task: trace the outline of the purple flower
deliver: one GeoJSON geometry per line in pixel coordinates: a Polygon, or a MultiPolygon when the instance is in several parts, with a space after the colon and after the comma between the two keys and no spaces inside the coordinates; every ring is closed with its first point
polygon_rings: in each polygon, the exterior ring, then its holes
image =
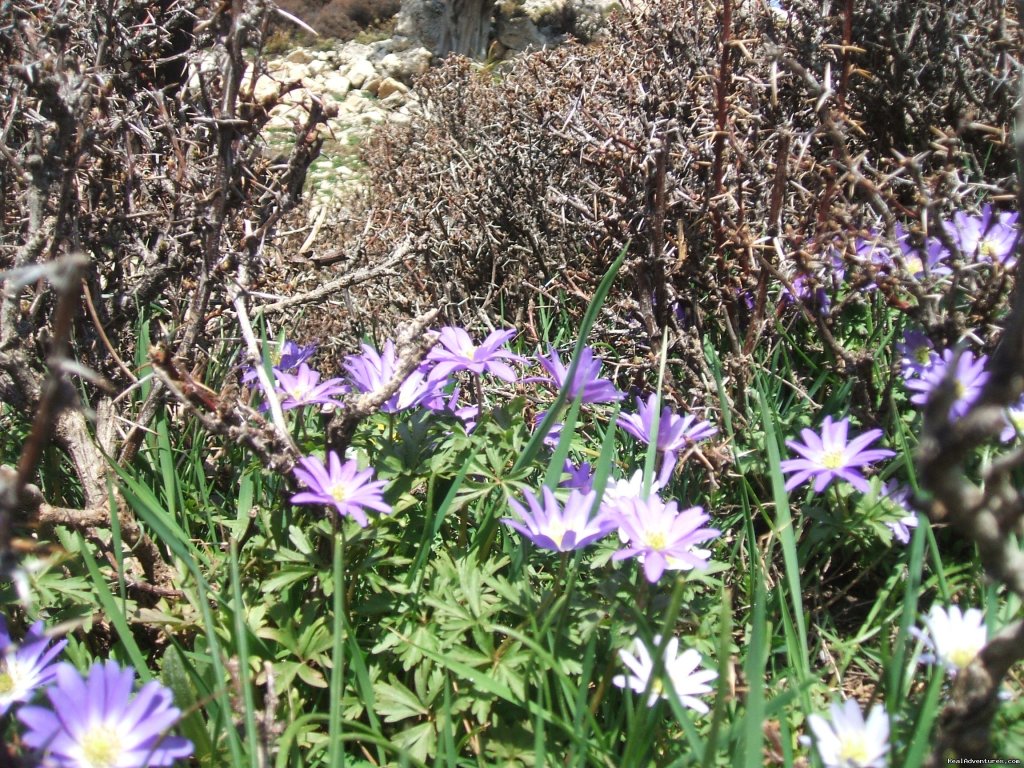
{"type": "Polygon", "coordinates": [[[912,403],[923,406],[927,404],[936,388],[943,384],[948,376],[953,376],[954,399],[949,412],[950,418],[955,419],[962,417],[976,400],[988,378],[988,374],[985,370],[988,359],[986,355],[980,355],[976,359],[971,351],[966,349],[959,355],[953,350],[945,350],[940,358],[917,378],[907,381],[906,387],[916,393],[910,397],[912,403]]]}
{"type": "Polygon", "coordinates": [[[904,332],[903,341],[896,343],[896,350],[899,354],[901,370],[905,378],[911,378],[921,374],[931,367],[940,359],[938,354],[934,350],[934,346],[929,337],[920,330],[909,329],[904,332]]]}
{"type": "Polygon", "coordinates": [[[919,249],[910,245],[905,238],[898,242],[903,253],[903,267],[913,278],[920,280],[926,277],[948,275],[952,272],[951,268],[945,264],[949,254],[938,238],[928,238],[925,243],[925,250],[923,255],[919,249]]]}
{"type": "Polygon", "coordinates": [[[301,346],[290,340],[286,340],[283,345],[279,362],[275,367],[281,370],[291,370],[296,368],[301,364],[309,361],[315,353],[317,347],[316,343],[305,346],[301,346]]]}
{"type": "Polygon", "coordinates": [[[865,450],[868,445],[881,437],[882,431],[878,429],[871,430],[847,442],[849,418],[834,423],[831,416],[825,416],[820,436],[807,428],[801,431],[804,444],[789,439],[785,443],[802,457],[783,461],[780,466],[784,473],[795,473],[786,483],[785,490],[789,490],[814,477],[814,491],[819,494],[835,479],[844,479],[859,490],[866,493],[871,489],[860,469],[872,462],[894,455],[893,451],[885,449],[865,450]]]}
{"type": "Polygon", "coordinates": [[[55,684],[46,691],[53,709],[40,706],[25,706],[19,710],[18,717],[27,729],[23,736],[25,745],[46,753],[45,765],[61,768],[143,768],[149,766],[171,766],[176,760],[188,758],[193,752],[193,744],[185,739],[167,734],[180,718],[180,710],[174,707],[170,690],[154,680],[145,684],[133,699],[132,692],[136,674],[132,667],[122,668],[114,661],[93,664],[86,679],[69,663],[59,663],[55,671],[55,684]]]}
{"type": "MultiPolygon", "coordinates": [[[[656,446],[658,451],[673,452],[686,448],[715,434],[718,430],[706,421],[697,421],[695,416],[690,414],[680,417],[667,406],[661,410],[656,446]]],[[[652,393],[645,404],[637,397],[637,414],[620,415],[617,420],[617,424],[634,437],[642,442],[649,444],[651,435],[656,404],[656,396],[652,393]]]]}
{"type": "MultiPolygon", "coordinates": [[[[582,393],[582,403],[603,403],[617,401],[625,396],[622,392],[618,391],[610,380],[600,378],[602,361],[594,356],[593,348],[584,347],[580,354],[579,362],[573,379],[567,387],[567,401],[572,402],[582,393]]],[[[557,351],[552,347],[549,352],[550,358],[538,355],[537,360],[548,373],[550,378],[535,378],[525,380],[545,382],[560,390],[565,387],[569,366],[563,365],[557,351]]]]}
{"type": "Polygon", "coordinates": [[[1010,269],[1015,261],[1013,256],[1017,235],[1015,227],[1018,219],[1018,213],[996,213],[990,204],[986,204],[983,208],[980,216],[972,216],[962,212],[955,213],[951,222],[944,223],[944,228],[966,259],[975,258],[980,262],[998,262],[1010,269]]]}
{"type": "Polygon", "coordinates": [[[615,522],[602,514],[590,519],[590,511],[594,504],[597,495],[592,491],[585,493],[573,489],[562,507],[551,490],[545,486],[542,490],[543,502],[532,492],[526,491],[525,496],[529,509],[510,497],[509,504],[522,521],[502,517],[502,522],[518,531],[539,547],[558,552],[565,552],[580,549],[603,537],[615,529],[615,522]]]}
{"type": "Polygon", "coordinates": [[[1013,440],[1020,434],[1024,433],[1024,396],[1017,403],[1007,409],[1006,415],[1007,419],[1006,425],[1000,434],[1000,439],[1004,442],[1009,442],[1013,440]]]}
{"type": "Polygon", "coordinates": [[[675,500],[667,502],[653,495],[646,499],[636,498],[621,501],[618,506],[620,513],[618,518],[619,534],[628,544],[613,554],[614,561],[636,556],[643,564],[645,576],[650,583],[658,581],[665,570],[688,570],[692,568],[706,568],[710,551],[695,546],[719,535],[720,530],[701,527],[710,518],[699,506],[679,511],[675,500]]]}
{"type": "Polygon", "coordinates": [[[359,471],[356,460],[349,460],[342,464],[337,454],[332,451],[328,454],[329,470],[318,457],[311,456],[300,459],[294,473],[297,479],[307,486],[308,490],[298,493],[291,498],[292,504],[320,504],[334,507],[341,516],[350,516],[363,528],[369,524],[364,509],[372,509],[386,515],[393,510],[383,499],[382,491],[386,485],[386,481],[371,481],[375,471],[371,468],[359,471]]]}
{"type": "MultiPolygon", "coordinates": [[[[368,393],[380,390],[394,378],[398,360],[393,341],[389,340],[384,343],[382,354],[368,344],[361,344],[362,354],[347,356],[342,365],[348,374],[348,379],[359,392],[368,393]]],[[[423,366],[411,372],[401,385],[396,393],[384,403],[380,410],[387,413],[394,413],[433,401],[440,396],[440,391],[444,386],[444,381],[428,379],[427,369],[423,366]]]]}
{"type": "Polygon", "coordinates": [[[423,406],[428,409],[437,413],[445,413],[455,417],[462,423],[467,434],[471,433],[476,427],[480,409],[478,405],[459,405],[461,388],[456,386],[446,401],[439,389],[436,395],[423,401],[423,406]]]}
{"type": "MultiPolygon", "coordinates": [[[[711,693],[713,689],[707,683],[717,677],[716,672],[699,668],[701,660],[699,652],[693,649],[688,649],[678,655],[679,639],[671,636],[666,645],[663,654],[663,674],[671,686],[671,692],[679,703],[705,715],[709,710],[708,705],[696,696],[711,693]]],[[[633,645],[636,656],[623,649],[619,651],[620,658],[630,671],[630,675],[617,675],[612,679],[613,684],[621,688],[627,687],[637,693],[649,692],[647,706],[652,708],[658,700],[667,697],[668,693],[663,679],[654,675],[654,665],[651,652],[641,638],[635,638],[633,645]]],[[[657,635],[653,638],[655,649],[661,644],[661,636],[657,635]]]]}
{"type": "Polygon", "coordinates": [[[903,515],[896,521],[885,521],[885,525],[891,530],[896,540],[903,545],[909,544],[910,538],[910,529],[918,526],[919,522],[916,514],[910,506],[909,501],[911,490],[908,486],[883,483],[881,490],[881,498],[896,508],[903,515]]]}
{"type": "Polygon", "coordinates": [[[465,329],[455,327],[446,327],[441,329],[438,344],[428,355],[427,360],[435,364],[429,376],[431,380],[443,380],[453,373],[466,369],[479,376],[485,371],[509,382],[514,382],[518,378],[514,371],[504,360],[522,362],[519,356],[499,348],[514,337],[518,331],[513,329],[492,332],[480,346],[475,346],[465,329]]]}
{"type": "MultiPolygon", "coordinates": [[[[317,345],[313,344],[303,347],[290,340],[285,340],[282,346],[280,360],[273,368],[282,371],[290,371],[311,359],[317,349],[317,345]]],[[[242,382],[247,385],[252,385],[258,378],[255,368],[249,367],[244,372],[242,376],[242,382]]]]}
{"type": "Polygon", "coordinates": [[[844,261],[835,249],[830,247],[823,260],[815,265],[809,272],[799,268],[790,278],[793,294],[784,287],[782,296],[785,301],[798,300],[817,310],[823,317],[830,313],[831,301],[827,288],[840,284],[845,278],[846,267],[844,261]]]}
{"type": "Polygon", "coordinates": [[[584,462],[577,468],[570,459],[565,459],[563,466],[563,474],[567,474],[568,478],[560,483],[559,487],[571,488],[579,490],[584,493],[589,492],[592,488],[594,471],[589,462],[584,462]]]}
{"type": "Polygon", "coordinates": [[[67,643],[66,639],[51,643],[51,639],[45,635],[43,623],[39,620],[33,624],[20,644],[15,644],[9,634],[6,619],[0,614],[0,716],[6,713],[13,704],[27,701],[42,686],[49,684],[55,673],[54,660],[67,643]]]}
{"type": "Polygon", "coordinates": [[[333,378],[320,383],[321,373],[312,369],[305,363],[300,363],[297,373],[292,374],[274,369],[278,393],[285,396],[281,403],[282,409],[291,409],[314,404],[339,406],[343,404],[334,397],[345,393],[346,389],[339,378],[333,378]]]}
{"type": "MultiPolygon", "coordinates": [[[[543,439],[543,444],[547,447],[553,450],[558,446],[564,426],[564,422],[553,422],[543,439]]],[[[547,411],[541,411],[534,417],[534,429],[536,430],[547,415],[547,411]]]]}

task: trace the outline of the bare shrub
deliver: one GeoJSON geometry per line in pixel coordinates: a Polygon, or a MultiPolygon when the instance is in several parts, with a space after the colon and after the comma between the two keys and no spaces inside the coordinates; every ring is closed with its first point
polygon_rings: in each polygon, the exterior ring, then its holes
{"type": "MultiPolygon", "coordinates": [[[[787,19],[760,3],[706,3],[672,0],[617,19],[602,44],[554,49],[518,58],[500,73],[453,58],[421,82],[423,117],[380,133],[365,153],[375,183],[370,228],[382,244],[408,237],[414,244],[406,293],[449,303],[464,318],[482,310],[522,322],[540,298],[577,297],[579,312],[611,259],[628,244],[628,296],[616,296],[602,325],[605,339],[626,339],[642,357],[665,327],[672,328],[673,349],[691,369],[684,386],[707,403],[718,402],[700,350],[708,337],[726,354],[736,397],[742,397],[750,370],[746,358],[757,342],[772,343],[774,307],[766,306],[767,286],[809,271],[832,250],[850,259],[855,239],[869,224],[890,232],[895,220],[929,211],[933,228],[940,213],[969,202],[983,171],[997,194],[1007,192],[1014,165],[1006,132],[1011,119],[1013,61],[1006,53],[1017,26],[1003,4],[878,0],[865,3],[794,2],[787,19]]],[[[970,323],[990,321],[1007,286],[979,284],[977,303],[967,315],[939,320],[928,314],[928,301],[910,309],[937,334],[953,337],[970,323]]],[[[852,370],[870,364],[835,343],[825,318],[817,318],[823,342],[852,370]]]]}
{"type": "MultiPolygon", "coordinates": [[[[19,418],[34,423],[15,472],[0,472],[0,559],[7,559],[10,530],[28,522],[61,523],[87,530],[110,525],[108,458],[125,465],[137,454],[153,414],[167,407],[168,389],[177,387],[187,400],[229,413],[234,404],[196,383],[225,332],[224,321],[244,305],[245,290],[261,278],[264,245],[283,216],[298,203],[307,168],[321,145],[316,129],[324,113],[315,101],[304,124],[297,125],[292,152],[271,162],[259,135],[275,99],[257,102],[252,95],[255,76],[246,76],[245,46],[259,48],[271,8],[252,2],[233,15],[228,4],[208,11],[205,3],[175,0],[152,6],[128,2],[72,2],[4,4],[0,12],[0,105],[5,128],[0,143],[0,268],[3,286],[0,308],[0,393],[6,430],[19,418]],[[30,489],[49,430],[70,461],[79,486],[40,495],[30,489]],[[160,369],[178,371],[177,381],[154,385],[146,353],[151,344],[160,369]],[[94,417],[91,424],[80,408],[79,391],[94,417]]],[[[121,502],[118,509],[126,543],[158,590],[170,588],[164,559],[121,502]]]]}
{"type": "MultiPolygon", "coordinates": [[[[282,9],[296,16],[314,28],[321,37],[334,38],[345,41],[353,39],[362,31],[388,20],[398,13],[400,6],[400,0],[283,0],[279,4],[282,9]]],[[[278,26],[283,31],[295,35],[296,42],[307,43],[310,38],[279,21],[278,26]]]]}

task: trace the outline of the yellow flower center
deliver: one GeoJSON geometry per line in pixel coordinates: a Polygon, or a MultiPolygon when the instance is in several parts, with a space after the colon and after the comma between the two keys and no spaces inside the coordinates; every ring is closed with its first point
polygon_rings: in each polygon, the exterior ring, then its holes
{"type": "Polygon", "coordinates": [[[344,503],[349,496],[349,487],[344,483],[337,483],[329,489],[329,494],[333,499],[339,503],[344,503]]]}
{"type": "Polygon", "coordinates": [[[998,248],[995,242],[989,238],[983,238],[979,241],[978,248],[979,255],[993,257],[998,253],[998,248]]]}
{"type": "Polygon", "coordinates": [[[667,538],[664,532],[660,531],[653,531],[645,533],[645,544],[651,549],[657,551],[664,550],[667,546],[667,538]]]}
{"type": "Polygon", "coordinates": [[[978,654],[978,649],[974,648],[963,647],[952,650],[948,655],[948,660],[959,669],[966,669],[978,654]]]}
{"type": "Polygon", "coordinates": [[[930,349],[926,346],[919,346],[914,351],[914,356],[918,363],[925,365],[929,363],[930,359],[930,349]]]}
{"type": "Polygon", "coordinates": [[[108,725],[101,724],[92,727],[84,736],[81,741],[81,757],[84,764],[90,768],[114,768],[117,764],[122,752],[121,740],[116,729],[108,725]]]}
{"type": "Polygon", "coordinates": [[[567,532],[567,528],[560,524],[557,523],[550,525],[544,533],[552,540],[559,549],[561,549],[564,538],[567,532]]]}
{"type": "Polygon", "coordinates": [[[6,671],[0,671],[0,696],[10,693],[14,690],[14,681],[12,676],[6,671]]]}
{"type": "Polygon", "coordinates": [[[845,466],[845,458],[843,452],[838,450],[823,452],[821,459],[821,465],[827,469],[837,469],[845,466]]]}
{"type": "Polygon", "coordinates": [[[840,765],[847,766],[866,766],[870,758],[870,753],[866,742],[862,734],[847,734],[841,743],[838,756],[840,761],[840,765]]]}
{"type": "Polygon", "coordinates": [[[954,380],[954,393],[958,399],[963,397],[966,392],[966,388],[963,383],[959,380],[954,380]]]}
{"type": "Polygon", "coordinates": [[[917,256],[912,256],[905,259],[905,264],[907,272],[913,275],[920,273],[924,271],[924,265],[922,259],[917,256]]]}

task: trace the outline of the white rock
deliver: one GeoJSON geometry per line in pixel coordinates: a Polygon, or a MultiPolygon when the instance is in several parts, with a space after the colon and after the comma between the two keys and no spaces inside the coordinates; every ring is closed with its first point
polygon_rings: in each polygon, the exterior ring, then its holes
{"type": "Polygon", "coordinates": [[[377,73],[374,67],[364,56],[353,60],[345,73],[345,77],[349,80],[353,88],[363,88],[366,81],[377,77],[377,73]]]}
{"type": "Polygon", "coordinates": [[[256,101],[261,104],[266,105],[274,102],[280,97],[282,84],[277,80],[264,74],[256,82],[254,90],[254,96],[256,101]]]}
{"type": "Polygon", "coordinates": [[[322,78],[323,89],[330,94],[341,99],[348,93],[351,88],[351,83],[348,78],[337,72],[329,72],[322,78]]]}
{"type": "MultiPolygon", "coordinates": [[[[403,96],[409,91],[408,87],[401,82],[388,76],[379,83],[376,93],[379,99],[384,100],[393,95],[397,94],[403,96]]],[[[405,98],[399,98],[398,104],[403,103],[405,98]]]]}
{"type": "Polygon", "coordinates": [[[291,63],[306,64],[314,59],[308,50],[301,48],[297,48],[288,53],[284,60],[291,63]]]}

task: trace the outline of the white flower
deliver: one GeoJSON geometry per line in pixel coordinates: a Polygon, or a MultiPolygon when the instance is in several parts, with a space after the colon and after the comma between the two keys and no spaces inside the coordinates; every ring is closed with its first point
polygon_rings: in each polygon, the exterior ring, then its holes
{"type": "Polygon", "coordinates": [[[954,605],[945,610],[941,606],[933,605],[923,621],[928,631],[926,635],[916,628],[911,631],[935,652],[922,657],[925,661],[942,663],[953,677],[969,665],[987,643],[987,633],[983,613],[975,607],[962,612],[959,607],[954,605]]]}
{"type": "Polygon", "coordinates": [[[865,721],[859,706],[855,700],[849,699],[842,703],[833,703],[830,708],[830,721],[817,714],[807,716],[807,723],[813,733],[815,745],[819,755],[826,768],[877,768],[884,765],[885,756],[888,751],[889,722],[883,708],[877,705],[872,708],[865,721]]]}
{"type": "MultiPolygon", "coordinates": [[[[705,683],[716,678],[718,673],[708,670],[698,670],[701,660],[700,654],[695,649],[687,649],[681,655],[677,655],[679,640],[673,636],[664,648],[664,676],[668,680],[678,702],[702,714],[709,712],[709,706],[695,696],[712,692],[713,688],[705,683]]],[[[647,703],[650,708],[661,698],[667,698],[666,687],[662,678],[651,679],[654,669],[652,656],[642,639],[636,638],[634,642],[635,656],[624,649],[619,651],[620,658],[633,674],[614,676],[613,683],[619,687],[628,687],[639,694],[649,690],[647,703]]],[[[654,646],[660,646],[662,637],[655,635],[654,646]]]]}

